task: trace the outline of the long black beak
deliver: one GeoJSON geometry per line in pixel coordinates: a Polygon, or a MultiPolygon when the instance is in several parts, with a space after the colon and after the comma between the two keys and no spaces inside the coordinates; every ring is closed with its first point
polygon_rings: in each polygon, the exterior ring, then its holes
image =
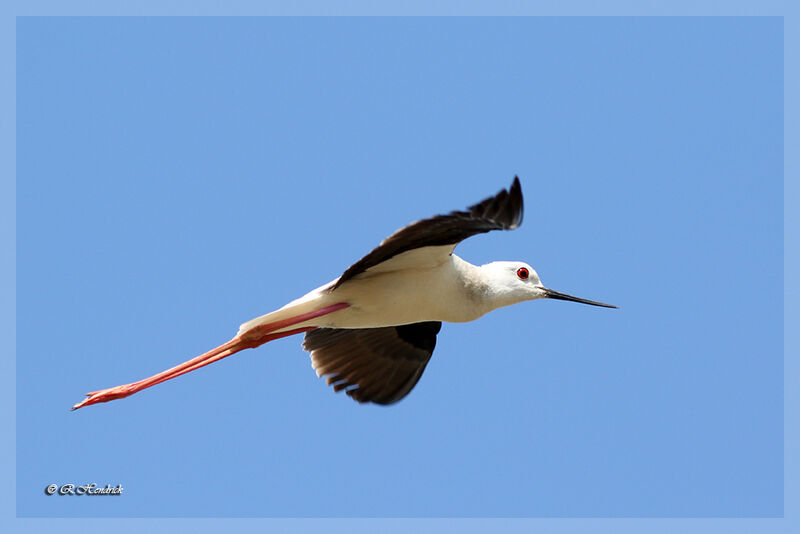
{"type": "Polygon", "coordinates": [[[590,300],[580,298],[566,294],[555,291],[547,288],[543,288],[545,293],[545,297],[553,299],[569,301],[596,306],[610,308],[618,308],[618,306],[612,305],[590,300]]]}

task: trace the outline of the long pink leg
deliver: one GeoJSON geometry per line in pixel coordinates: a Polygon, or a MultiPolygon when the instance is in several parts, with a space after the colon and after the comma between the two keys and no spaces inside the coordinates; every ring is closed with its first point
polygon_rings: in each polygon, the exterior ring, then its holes
{"type": "Polygon", "coordinates": [[[311,330],[317,327],[311,326],[275,333],[275,331],[297,324],[349,307],[349,303],[338,303],[318,310],[279,321],[257,326],[239,336],[238,335],[226,343],[188,361],[145,379],[132,383],[87,393],[87,398],[73,406],[72,411],[90,405],[120,399],[165,381],[195,370],[245,349],[257,347],[269,341],[311,330]]]}

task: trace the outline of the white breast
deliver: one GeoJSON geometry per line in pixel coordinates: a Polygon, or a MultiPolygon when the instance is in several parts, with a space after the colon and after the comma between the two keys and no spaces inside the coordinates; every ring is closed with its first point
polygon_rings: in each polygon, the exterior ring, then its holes
{"type": "Polygon", "coordinates": [[[469,277],[475,267],[454,255],[448,255],[447,260],[437,265],[395,270],[384,269],[364,273],[340,286],[331,295],[335,301],[349,302],[352,307],[319,319],[327,326],[342,328],[359,328],[397,325],[428,321],[468,322],[486,313],[469,277]]]}

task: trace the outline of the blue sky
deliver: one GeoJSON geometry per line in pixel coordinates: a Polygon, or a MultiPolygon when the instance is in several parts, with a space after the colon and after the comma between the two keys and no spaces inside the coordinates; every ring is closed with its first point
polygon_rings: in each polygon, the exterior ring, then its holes
{"type": "Polygon", "coordinates": [[[500,19],[21,19],[17,33],[17,514],[26,517],[436,517],[769,517],[783,514],[783,38],[781,19],[500,19]],[[241,322],[275,308],[336,276],[389,233],[412,220],[470,204],[508,185],[515,173],[521,177],[527,205],[525,224],[518,231],[472,238],[457,253],[476,264],[502,258],[530,261],[550,288],[621,305],[618,311],[560,302],[534,302],[500,310],[472,324],[444,325],[434,357],[415,391],[393,408],[357,405],[317,380],[296,338],[272,343],[122,401],[68,412],[84,392],[148,376],[227,340],[241,322]],[[127,494],[113,501],[46,497],[42,490],[49,482],[85,481],[124,485],[127,494]]]}

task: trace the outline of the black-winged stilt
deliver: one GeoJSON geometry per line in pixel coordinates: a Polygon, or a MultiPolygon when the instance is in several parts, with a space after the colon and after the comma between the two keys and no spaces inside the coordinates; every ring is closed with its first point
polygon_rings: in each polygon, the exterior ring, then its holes
{"type": "Polygon", "coordinates": [[[202,355],[144,380],[90,393],[72,409],[118,399],[207,365],[244,349],[257,347],[271,340],[305,332],[304,348],[311,352],[312,367],[338,391],[343,389],[356,401],[389,404],[399,401],[415,386],[432,354],[442,322],[469,322],[497,308],[524,301],[545,298],[564,300],[611,308],[615,306],[571,296],[544,287],[534,269],[524,262],[500,261],[476,267],[452,253],[456,245],[470,236],[490,231],[515,229],[522,223],[523,199],[519,179],[515,177],[511,187],[466,209],[418,221],[398,230],[336,279],[277,310],[242,324],[236,336],[226,343],[202,355]]]}

